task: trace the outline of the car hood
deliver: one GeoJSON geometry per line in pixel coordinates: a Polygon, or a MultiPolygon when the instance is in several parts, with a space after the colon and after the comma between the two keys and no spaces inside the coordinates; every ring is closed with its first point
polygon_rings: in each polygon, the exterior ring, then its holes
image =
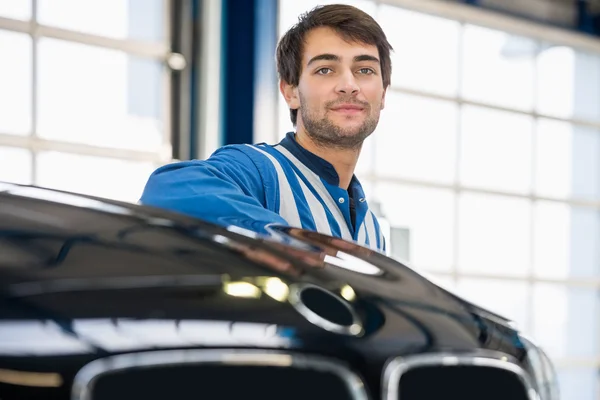
{"type": "Polygon", "coordinates": [[[269,235],[259,235],[234,227],[221,227],[179,214],[153,208],[35,187],[4,184],[0,189],[0,335],[12,338],[8,345],[0,346],[0,356],[27,352],[51,356],[67,354],[102,354],[158,348],[218,346],[314,348],[324,353],[340,347],[386,358],[391,354],[446,350],[458,351],[495,350],[520,358],[524,354],[516,332],[507,320],[468,302],[434,283],[408,266],[370,249],[339,239],[295,228],[273,225],[268,228],[269,235]]]}

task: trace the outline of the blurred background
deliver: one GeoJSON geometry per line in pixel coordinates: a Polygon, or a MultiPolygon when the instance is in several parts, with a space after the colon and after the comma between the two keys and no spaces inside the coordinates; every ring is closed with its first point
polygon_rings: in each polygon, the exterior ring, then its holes
{"type": "MultiPolygon", "coordinates": [[[[474,302],[511,318],[550,354],[558,370],[564,400],[600,400],[600,2],[591,0],[357,0],[335,2],[355,5],[378,19],[394,48],[392,82],[378,129],[366,142],[357,174],[386,226],[391,256],[403,260],[474,302]]],[[[218,146],[231,143],[276,142],[292,129],[286,105],[278,92],[273,53],[278,40],[302,12],[333,0],[0,0],[0,180],[49,187],[136,203],[149,174],[157,167],[176,159],[207,158],[218,146]]]]}

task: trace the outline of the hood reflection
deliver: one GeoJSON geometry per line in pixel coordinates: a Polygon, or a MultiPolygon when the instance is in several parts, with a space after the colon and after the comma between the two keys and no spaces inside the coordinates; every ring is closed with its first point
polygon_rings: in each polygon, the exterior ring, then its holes
{"type": "Polygon", "coordinates": [[[94,348],[112,352],[138,350],[152,348],[172,348],[198,346],[224,346],[235,347],[252,346],[272,348],[286,348],[293,345],[288,330],[276,325],[268,324],[223,321],[183,320],[141,320],[119,319],[79,319],[72,322],[72,334],[65,332],[54,321],[5,321],[0,323],[0,355],[7,356],[25,355],[48,356],[94,353],[94,348]]]}

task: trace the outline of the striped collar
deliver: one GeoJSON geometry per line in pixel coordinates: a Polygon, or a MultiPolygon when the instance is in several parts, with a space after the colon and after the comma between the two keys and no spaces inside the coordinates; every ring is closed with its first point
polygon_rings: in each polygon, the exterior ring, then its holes
{"type": "Polygon", "coordinates": [[[297,158],[301,162],[313,172],[324,180],[329,184],[333,186],[339,186],[339,176],[331,163],[305,149],[296,141],[294,132],[288,132],[285,137],[280,143],[280,144],[297,158]]]}
{"type": "MultiPolygon", "coordinates": [[[[328,184],[339,189],[339,176],[331,163],[305,149],[296,141],[294,132],[288,132],[283,140],[279,144],[287,150],[303,164],[328,184]]],[[[365,194],[359,181],[355,175],[353,175],[348,189],[348,193],[352,198],[357,199],[361,203],[365,202],[365,194]]],[[[362,203],[360,207],[362,208],[362,203]]]]}

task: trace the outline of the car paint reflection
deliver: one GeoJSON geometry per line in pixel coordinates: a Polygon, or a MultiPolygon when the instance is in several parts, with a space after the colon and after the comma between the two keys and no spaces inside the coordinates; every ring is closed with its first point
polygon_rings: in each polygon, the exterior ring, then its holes
{"type": "Polygon", "coordinates": [[[292,346],[294,340],[289,328],[271,324],[210,320],[160,320],[112,319],[76,319],[71,322],[71,333],[65,332],[55,321],[24,321],[12,320],[0,322],[0,356],[51,356],[95,353],[99,349],[109,352],[117,352],[139,350],[153,348],[180,348],[200,346],[213,346],[279,348],[287,348],[292,346]]]}

